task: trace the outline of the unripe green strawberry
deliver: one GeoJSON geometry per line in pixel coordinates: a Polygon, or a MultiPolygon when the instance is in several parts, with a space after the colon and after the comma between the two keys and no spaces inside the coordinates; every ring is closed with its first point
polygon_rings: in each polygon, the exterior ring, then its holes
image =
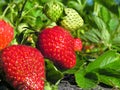
{"type": "Polygon", "coordinates": [[[63,4],[59,2],[56,0],[50,0],[49,2],[45,4],[44,9],[46,16],[51,19],[51,20],[55,22],[59,19],[62,14],[63,10],[63,4]]]}
{"type": "Polygon", "coordinates": [[[82,26],[84,22],[82,18],[77,11],[71,8],[65,8],[64,11],[66,16],[64,16],[60,19],[62,19],[60,22],[61,26],[62,26],[66,29],[70,31],[72,31],[78,29],[82,26]]]}
{"type": "Polygon", "coordinates": [[[44,70],[44,59],[42,55],[38,49],[37,51],[37,49],[30,46],[22,45],[13,45],[4,49],[3,50],[1,53],[0,58],[2,63],[2,67],[5,73],[6,79],[16,90],[44,90],[45,71],[44,70]]]}

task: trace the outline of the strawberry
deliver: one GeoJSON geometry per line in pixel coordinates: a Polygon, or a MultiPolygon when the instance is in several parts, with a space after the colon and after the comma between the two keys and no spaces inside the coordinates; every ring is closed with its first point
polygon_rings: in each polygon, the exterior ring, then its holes
{"type": "Polygon", "coordinates": [[[42,55],[38,49],[37,51],[37,49],[30,46],[22,45],[13,45],[11,46],[10,46],[6,48],[2,51],[1,56],[2,67],[4,71],[6,76],[6,80],[13,85],[13,87],[17,90],[44,90],[44,81],[45,77],[44,64],[44,60],[42,55]]]}
{"type": "Polygon", "coordinates": [[[0,50],[1,50],[9,45],[9,44],[12,40],[14,36],[14,32],[13,28],[10,24],[3,20],[0,20],[0,50]]]}
{"type": "Polygon", "coordinates": [[[82,18],[78,13],[77,11],[71,8],[65,8],[64,10],[65,14],[66,15],[62,17],[60,22],[61,26],[70,31],[73,31],[79,29],[83,24],[84,23],[82,18]]]}
{"type": "Polygon", "coordinates": [[[71,32],[69,32],[63,28],[59,26],[55,26],[52,28],[47,28],[42,31],[39,35],[38,40],[38,46],[42,53],[45,57],[46,58],[47,58],[53,61],[55,65],[62,69],[69,69],[75,66],[76,62],[76,56],[75,54],[73,44],[74,46],[74,39],[70,33],[71,32]]]}
{"type": "Polygon", "coordinates": [[[82,42],[80,38],[74,38],[74,51],[81,51],[82,49],[82,42]]]}
{"type": "Polygon", "coordinates": [[[59,19],[62,14],[63,10],[63,4],[60,2],[56,0],[50,0],[49,2],[44,5],[44,10],[47,17],[51,19],[51,20],[55,22],[59,19]]]}

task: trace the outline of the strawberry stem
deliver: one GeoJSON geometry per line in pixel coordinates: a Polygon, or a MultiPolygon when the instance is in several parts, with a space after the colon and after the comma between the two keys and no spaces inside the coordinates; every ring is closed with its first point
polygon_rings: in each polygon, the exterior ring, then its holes
{"type": "Polygon", "coordinates": [[[36,6],[30,9],[25,13],[24,13],[23,17],[34,9],[39,8],[43,8],[43,6],[35,5],[36,6]]]}
{"type": "Polygon", "coordinates": [[[98,14],[100,10],[101,6],[96,2],[95,3],[94,10],[93,14],[96,16],[98,16],[98,14]]]}
{"type": "Polygon", "coordinates": [[[24,2],[20,11],[18,15],[20,15],[18,17],[20,18],[21,17],[25,6],[27,2],[27,0],[24,1],[26,2],[24,2]]]}
{"type": "Polygon", "coordinates": [[[1,17],[2,18],[4,18],[7,12],[11,6],[11,4],[8,4],[8,5],[4,11],[1,17]]]}
{"type": "Polygon", "coordinates": [[[21,20],[22,14],[24,9],[27,2],[27,0],[25,0],[20,11],[18,11],[18,20],[16,20],[16,27],[17,27],[21,20]]]}

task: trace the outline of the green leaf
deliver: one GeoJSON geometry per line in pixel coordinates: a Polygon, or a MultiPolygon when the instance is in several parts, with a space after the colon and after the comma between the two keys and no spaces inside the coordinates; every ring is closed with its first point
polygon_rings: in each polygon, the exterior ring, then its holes
{"type": "Polygon", "coordinates": [[[36,23],[35,21],[36,25],[35,26],[39,29],[41,29],[44,24],[43,21],[42,21],[40,16],[36,17],[36,23]]]}
{"type": "Polygon", "coordinates": [[[78,0],[74,1],[76,0],[70,0],[67,2],[67,6],[71,8],[73,8],[79,11],[82,9],[82,5],[78,5],[80,4],[76,1],[78,0]]]}
{"type": "MultiPolygon", "coordinates": [[[[120,78],[111,77],[103,75],[99,75],[101,76],[99,77],[102,83],[103,81],[104,83],[104,84],[112,86],[117,88],[120,88],[120,78]]],[[[116,89],[118,90],[120,89],[116,89]]]]}
{"type": "Polygon", "coordinates": [[[117,29],[117,30],[114,31],[114,37],[112,41],[112,48],[117,49],[115,50],[120,51],[120,24],[117,29]]]}
{"type": "Polygon", "coordinates": [[[119,22],[118,18],[114,17],[112,18],[111,18],[108,25],[109,25],[111,31],[112,29],[112,31],[115,30],[116,30],[119,24],[119,22]]]}
{"type": "Polygon", "coordinates": [[[91,41],[91,42],[95,43],[99,43],[101,39],[100,40],[101,36],[101,32],[97,29],[92,29],[90,30],[86,32],[85,31],[84,37],[91,41]]]}
{"type": "Polygon", "coordinates": [[[58,90],[58,85],[55,85],[48,82],[45,82],[45,85],[44,90],[58,90]]]}
{"type": "Polygon", "coordinates": [[[88,65],[85,69],[80,70],[77,72],[75,74],[76,81],[78,85],[79,86],[83,88],[91,88],[95,86],[100,82],[105,83],[105,84],[113,86],[113,85],[118,86],[119,86],[120,82],[119,80],[120,76],[119,77],[120,73],[120,61],[119,54],[115,51],[111,50],[104,53],[104,54],[100,56],[94,61],[89,64],[88,65]],[[111,81],[111,82],[109,81],[110,79],[111,81]],[[113,82],[112,80],[113,78],[113,82]]]}
{"type": "Polygon", "coordinates": [[[115,51],[111,50],[104,53],[104,54],[100,56],[93,62],[88,65],[86,69],[86,72],[96,72],[98,75],[99,81],[108,85],[120,87],[120,55],[115,51]]]}
{"type": "Polygon", "coordinates": [[[75,79],[78,86],[82,88],[89,89],[95,87],[98,83],[98,79],[97,74],[92,72],[88,73],[86,73],[84,69],[83,70],[79,70],[76,74],[75,72],[75,79]]]}
{"type": "Polygon", "coordinates": [[[116,35],[116,36],[113,40],[112,44],[116,46],[120,47],[120,34],[118,35],[116,35]]]}
{"type": "Polygon", "coordinates": [[[100,12],[100,16],[106,24],[107,22],[108,24],[108,20],[109,21],[111,17],[110,18],[110,13],[108,9],[103,6],[102,5],[100,12]]]}
{"type": "MultiPolygon", "coordinates": [[[[112,68],[113,69],[109,68],[105,68],[103,69],[99,69],[98,71],[100,75],[109,76],[110,77],[114,76],[116,78],[120,78],[120,69],[116,69],[116,70],[112,68]]],[[[115,67],[119,68],[116,66],[115,66],[115,67]]]]}
{"type": "Polygon", "coordinates": [[[110,34],[108,30],[106,25],[102,19],[96,16],[93,17],[93,18],[97,26],[101,33],[101,39],[103,43],[107,46],[110,44],[110,34]]]}
{"type": "Polygon", "coordinates": [[[94,21],[98,28],[98,29],[103,30],[101,29],[106,29],[106,25],[102,19],[97,16],[94,16],[92,17],[94,21]]]}
{"type": "Polygon", "coordinates": [[[63,73],[58,70],[50,60],[46,59],[45,62],[46,62],[45,66],[46,64],[46,75],[47,81],[48,81],[54,84],[58,83],[60,79],[61,80],[63,77],[63,73]]]}
{"type": "Polygon", "coordinates": [[[110,50],[101,55],[101,56],[99,56],[95,61],[89,64],[86,69],[87,72],[95,71],[94,71],[102,68],[103,69],[103,68],[110,67],[112,68],[113,67],[113,64],[120,65],[120,63],[118,63],[120,61],[119,54],[118,53],[116,53],[116,51],[110,50]],[[112,67],[111,66],[112,66],[112,67]]]}
{"type": "Polygon", "coordinates": [[[111,38],[110,40],[111,36],[107,29],[102,29],[101,32],[101,38],[104,45],[109,47],[111,44],[111,38]]]}
{"type": "Polygon", "coordinates": [[[99,74],[100,82],[102,82],[108,85],[115,87],[119,87],[120,89],[120,69],[119,71],[114,69],[107,68],[105,69],[100,69],[99,72],[100,76],[99,74]]]}

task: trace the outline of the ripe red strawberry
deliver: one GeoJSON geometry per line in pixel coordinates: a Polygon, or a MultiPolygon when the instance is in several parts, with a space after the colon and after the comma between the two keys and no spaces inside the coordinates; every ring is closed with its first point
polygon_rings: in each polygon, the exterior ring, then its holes
{"type": "Polygon", "coordinates": [[[3,20],[0,20],[0,50],[1,50],[7,46],[12,40],[14,35],[13,27],[8,23],[3,20]]]}
{"type": "Polygon", "coordinates": [[[55,26],[52,28],[47,28],[42,31],[39,35],[38,40],[38,46],[42,53],[45,57],[46,58],[48,58],[54,62],[56,66],[58,66],[63,69],[68,69],[74,67],[76,63],[76,56],[75,54],[73,44],[74,46],[74,39],[70,33],[66,30],[63,28],[59,26],[55,26]]]}
{"type": "Polygon", "coordinates": [[[74,51],[81,51],[82,49],[82,42],[80,38],[74,38],[74,51]]]}
{"type": "Polygon", "coordinates": [[[2,63],[2,67],[5,73],[7,81],[11,83],[16,90],[44,90],[44,81],[45,77],[44,64],[44,60],[42,55],[39,50],[38,50],[35,48],[29,46],[23,45],[13,45],[11,46],[6,48],[2,51],[1,55],[1,59],[3,64],[2,63]]]}

